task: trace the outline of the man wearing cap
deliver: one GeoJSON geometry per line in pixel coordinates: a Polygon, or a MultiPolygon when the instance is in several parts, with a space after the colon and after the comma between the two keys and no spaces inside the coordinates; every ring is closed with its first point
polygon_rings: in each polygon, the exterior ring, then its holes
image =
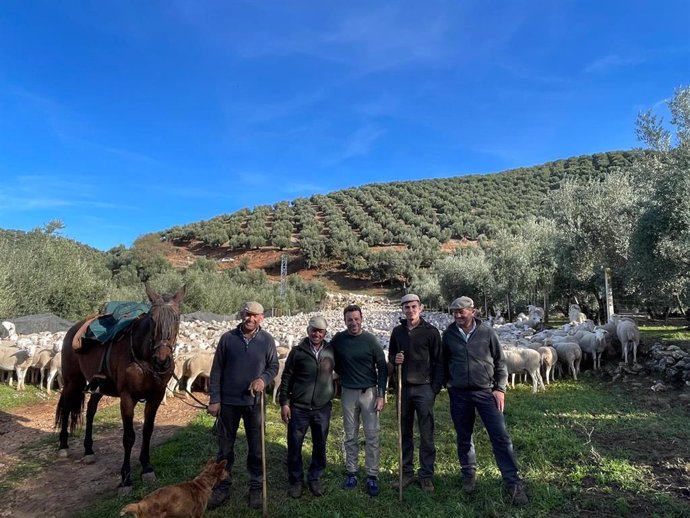
{"type": "Polygon", "coordinates": [[[281,407],[281,418],[287,424],[288,454],[287,462],[289,486],[288,495],[298,499],[302,494],[304,479],[302,456],[302,447],[307,429],[311,430],[312,444],[312,455],[307,477],[309,489],[314,496],[321,496],[323,492],[321,479],[326,467],[326,446],[331,415],[332,400],[334,393],[333,379],[334,359],[333,349],[325,339],[327,324],[323,316],[317,315],[309,319],[307,330],[307,336],[295,347],[290,350],[286,361],[279,392],[279,400],[281,407]]]}
{"type": "Polygon", "coordinates": [[[385,407],[385,394],[387,379],[387,363],[382,349],[374,335],[362,330],[362,312],[360,307],[353,304],[344,308],[344,318],[347,329],[336,334],[331,341],[335,355],[335,370],[340,375],[342,388],[341,402],[343,418],[346,477],[343,485],[344,489],[352,490],[358,485],[357,476],[359,460],[359,445],[358,436],[361,416],[366,443],[365,447],[366,491],[371,496],[377,496],[379,492],[378,474],[380,457],[379,436],[380,427],[379,412],[385,407]]]}
{"type": "Polygon", "coordinates": [[[234,446],[240,421],[242,419],[248,444],[247,467],[250,476],[249,489],[249,501],[251,508],[262,508],[261,414],[264,410],[256,398],[277,375],[279,363],[274,338],[260,326],[264,318],[263,305],[253,301],[245,304],[241,312],[241,322],[237,327],[223,334],[216,348],[210,376],[210,396],[208,413],[218,418],[218,445],[217,462],[226,459],[229,477],[214,487],[208,507],[216,508],[228,498],[232,479],[231,471],[235,459],[234,446]]]}
{"type": "Polygon", "coordinates": [[[450,410],[457,437],[457,451],[463,477],[463,491],[468,494],[474,492],[476,483],[476,457],[473,435],[475,412],[479,414],[491,441],[495,458],[513,503],[520,506],[529,502],[518,474],[518,468],[512,442],[506,428],[503,414],[505,393],[508,375],[503,349],[494,330],[475,316],[474,302],[471,298],[464,296],[454,300],[449,307],[454,319],[444,332],[442,338],[445,374],[450,400],[450,410]]]}
{"type": "MultiPolygon", "coordinates": [[[[417,294],[406,294],[400,301],[405,318],[392,331],[389,344],[388,356],[391,366],[401,366],[402,378],[401,416],[403,471],[402,486],[406,487],[414,482],[414,418],[416,413],[420,438],[419,453],[419,483],[424,492],[434,492],[433,479],[436,451],[434,440],[434,416],[433,409],[436,396],[442,387],[444,373],[442,359],[441,337],[438,329],[420,317],[423,307],[417,294]]],[[[399,488],[399,481],[392,485],[399,488]]]]}

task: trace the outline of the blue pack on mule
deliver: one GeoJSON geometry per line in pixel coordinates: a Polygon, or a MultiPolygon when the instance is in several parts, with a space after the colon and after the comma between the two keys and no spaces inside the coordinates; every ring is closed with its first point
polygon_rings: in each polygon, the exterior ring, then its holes
{"type": "Polygon", "coordinates": [[[151,307],[150,304],[144,303],[134,302],[112,301],[107,304],[102,313],[94,317],[88,318],[76,333],[72,342],[72,345],[75,351],[79,351],[83,345],[83,339],[94,340],[100,343],[105,343],[115,339],[119,334],[127,329],[139,315],[148,313],[151,307]]]}

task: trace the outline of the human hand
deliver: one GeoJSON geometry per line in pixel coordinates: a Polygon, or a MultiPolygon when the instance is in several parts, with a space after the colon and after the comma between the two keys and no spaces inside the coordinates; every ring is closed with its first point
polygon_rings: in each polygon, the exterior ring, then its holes
{"type": "Polygon", "coordinates": [[[260,378],[258,378],[253,381],[252,382],[249,387],[249,391],[252,396],[254,396],[258,393],[262,393],[264,390],[265,386],[264,381],[260,378]]]}
{"type": "Polygon", "coordinates": [[[396,365],[401,365],[404,361],[404,353],[401,351],[397,353],[394,358],[394,361],[396,365]]]}
{"type": "Polygon", "coordinates": [[[377,397],[375,404],[375,410],[378,412],[382,411],[385,405],[385,398],[383,397],[377,397]]]}
{"type": "Polygon", "coordinates": [[[281,418],[285,424],[289,423],[289,422],[291,418],[291,410],[289,406],[290,405],[282,405],[281,408],[281,418]]]}
{"type": "Polygon", "coordinates": [[[214,404],[209,404],[207,408],[207,411],[211,416],[216,417],[218,416],[220,412],[221,404],[219,403],[212,403],[214,404]]]}
{"type": "Polygon", "coordinates": [[[493,393],[494,399],[496,400],[497,406],[500,412],[503,413],[504,409],[504,405],[505,395],[504,393],[498,390],[494,390],[493,393]]]}

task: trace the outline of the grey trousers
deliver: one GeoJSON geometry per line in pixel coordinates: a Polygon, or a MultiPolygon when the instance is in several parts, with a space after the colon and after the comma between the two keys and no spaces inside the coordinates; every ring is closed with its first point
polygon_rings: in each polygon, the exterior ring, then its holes
{"type": "Polygon", "coordinates": [[[376,387],[371,387],[367,389],[342,389],[341,403],[343,415],[345,461],[347,473],[356,473],[358,469],[358,458],[359,454],[358,437],[361,416],[365,439],[365,468],[367,476],[378,476],[380,459],[379,435],[380,425],[379,414],[375,411],[376,395],[376,387]]]}

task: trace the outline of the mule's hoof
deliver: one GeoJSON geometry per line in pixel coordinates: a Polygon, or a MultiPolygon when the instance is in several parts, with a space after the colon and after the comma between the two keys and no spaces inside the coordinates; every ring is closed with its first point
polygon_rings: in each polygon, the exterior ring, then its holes
{"type": "Polygon", "coordinates": [[[63,448],[58,450],[58,458],[64,459],[69,457],[69,451],[67,448],[63,448]]]}
{"type": "Polygon", "coordinates": [[[118,486],[118,497],[122,498],[131,494],[132,490],[133,490],[133,486],[129,485],[131,486],[118,486]]]}
{"type": "Polygon", "coordinates": [[[85,464],[93,464],[96,462],[96,458],[94,454],[90,454],[88,455],[84,455],[82,462],[85,464]]]}
{"type": "Polygon", "coordinates": [[[154,483],[157,479],[155,473],[153,471],[146,473],[142,473],[142,481],[147,484],[150,484],[154,483]]]}

